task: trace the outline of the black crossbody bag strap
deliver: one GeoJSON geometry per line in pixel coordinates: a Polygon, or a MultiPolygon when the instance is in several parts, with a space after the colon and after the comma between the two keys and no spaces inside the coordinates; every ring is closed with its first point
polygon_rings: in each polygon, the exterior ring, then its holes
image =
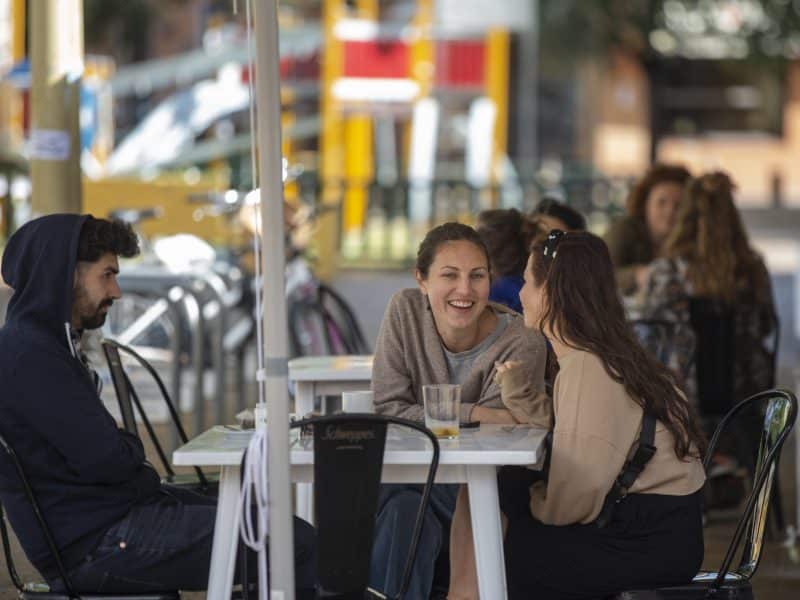
{"type": "Polygon", "coordinates": [[[624,498],[636,479],[656,452],[654,444],[656,420],[652,415],[645,413],[642,419],[642,425],[637,447],[633,455],[624,465],[620,473],[617,477],[611,489],[606,496],[600,513],[595,521],[596,527],[605,527],[610,521],[616,504],[624,498]]]}

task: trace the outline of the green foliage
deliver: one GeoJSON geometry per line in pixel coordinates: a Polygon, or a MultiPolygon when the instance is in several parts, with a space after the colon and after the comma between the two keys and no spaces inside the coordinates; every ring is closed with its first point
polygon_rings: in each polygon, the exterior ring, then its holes
{"type": "Polygon", "coordinates": [[[800,1],[796,0],[540,0],[542,58],[546,64],[564,65],[580,57],[605,55],[610,47],[619,46],[645,59],[668,54],[691,54],[693,48],[707,48],[711,45],[733,48],[731,57],[761,63],[800,58],[800,1]],[[666,42],[659,48],[653,46],[654,33],[666,42]]]}
{"type": "Polygon", "coordinates": [[[111,54],[120,62],[128,62],[142,60],[146,51],[149,28],[158,11],[157,3],[146,0],[84,0],[84,34],[87,53],[95,52],[111,54]]]}

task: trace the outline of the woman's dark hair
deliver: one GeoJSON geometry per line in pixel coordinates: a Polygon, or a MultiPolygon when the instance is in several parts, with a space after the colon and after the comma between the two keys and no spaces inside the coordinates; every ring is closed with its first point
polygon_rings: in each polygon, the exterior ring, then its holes
{"type": "Polygon", "coordinates": [[[491,272],[494,277],[502,277],[510,275],[522,275],[526,266],[530,244],[539,230],[536,224],[527,219],[517,209],[495,209],[483,211],[479,214],[476,229],[485,244],[491,265],[491,272]]]}
{"type": "Polygon", "coordinates": [[[117,220],[96,219],[90,214],[82,226],[79,239],[77,260],[82,261],[95,262],[101,258],[104,254],[109,253],[127,258],[135,256],[139,253],[138,239],[130,224],[117,220]]]}
{"type": "Polygon", "coordinates": [[[544,197],[538,204],[535,209],[531,212],[530,217],[535,220],[537,216],[542,215],[551,216],[558,219],[563,222],[570,231],[586,230],[586,221],[583,215],[578,211],[554,198],[544,197]]]}
{"type": "Polygon", "coordinates": [[[426,235],[420,245],[417,253],[416,268],[423,279],[427,279],[430,267],[441,245],[448,242],[461,241],[467,241],[476,245],[486,256],[487,264],[491,270],[490,256],[486,246],[480,235],[470,226],[456,222],[449,222],[433,228],[426,235]]]}
{"type": "Polygon", "coordinates": [[[656,163],[646,173],[643,178],[636,183],[629,193],[626,204],[627,215],[644,220],[646,201],[652,189],[656,186],[663,183],[673,183],[683,186],[688,182],[691,176],[688,170],[681,165],[663,164],[656,163]]]}
{"type": "Polygon", "coordinates": [[[549,259],[544,255],[547,240],[536,240],[531,249],[532,277],[537,286],[544,286],[547,307],[539,324],[541,330],[548,329],[566,345],[592,353],[601,360],[608,375],[623,386],[632,399],[648,413],[656,417],[674,435],[674,449],[678,458],[703,455],[705,443],[696,415],[685,396],[678,391],[675,376],[642,347],[626,316],[616,288],[613,267],[607,246],[599,237],[587,232],[570,232],[560,237],[555,248],[549,243],[549,259]]]}

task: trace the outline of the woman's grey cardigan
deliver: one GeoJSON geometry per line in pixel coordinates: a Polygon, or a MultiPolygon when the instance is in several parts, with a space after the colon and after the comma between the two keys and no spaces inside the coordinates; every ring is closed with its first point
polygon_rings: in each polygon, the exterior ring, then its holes
{"type": "MultiPolygon", "coordinates": [[[[372,386],[376,412],[422,421],[424,416],[421,386],[426,384],[449,383],[449,373],[444,351],[427,298],[417,289],[405,289],[393,295],[386,310],[376,344],[373,369],[372,386]]],[[[537,331],[525,328],[522,316],[502,305],[490,303],[491,309],[498,313],[508,313],[510,317],[507,326],[498,339],[476,359],[466,379],[462,384],[461,399],[461,422],[469,421],[472,408],[477,404],[492,408],[508,408],[519,422],[533,422],[544,398],[544,375],[546,359],[546,348],[543,336],[537,331]],[[495,361],[523,361],[526,380],[515,386],[514,392],[501,399],[501,389],[495,381],[495,361]]]]}

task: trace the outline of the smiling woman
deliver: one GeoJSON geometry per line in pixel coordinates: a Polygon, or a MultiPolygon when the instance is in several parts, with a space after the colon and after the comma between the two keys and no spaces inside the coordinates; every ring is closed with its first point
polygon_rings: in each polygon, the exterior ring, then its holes
{"type": "MultiPolygon", "coordinates": [[[[403,290],[394,295],[387,308],[376,345],[372,383],[376,412],[418,420],[423,420],[422,386],[429,384],[461,384],[461,420],[488,423],[531,423],[549,427],[551,423],[550,403],[544,393],[545,344],[540,332],[525,328],[521,315],[501,305],[489,301],[491,274],[487,249],[477,232],[469,226],[458,223],[447,223],[431,230],[421,244],[417,255],[416,274],[418,288],[403,290]],[[501,386],[495,379],[497,364],[520,363],[518,378],[501,378],[501,386]]],[[[371,586],[389,595],[397,593],[413,524],[419,504],[420,491],[414,486],[384,486],[381,494],[372,565],[371,586]]],[[[435,567],[448,561],[439,559],[440,549],[446,548],[458,487],[453,485],[436,485],[433,491],[407,597],[428,598],[435,583],[447,584],[447,573],[435,567]]]]}

